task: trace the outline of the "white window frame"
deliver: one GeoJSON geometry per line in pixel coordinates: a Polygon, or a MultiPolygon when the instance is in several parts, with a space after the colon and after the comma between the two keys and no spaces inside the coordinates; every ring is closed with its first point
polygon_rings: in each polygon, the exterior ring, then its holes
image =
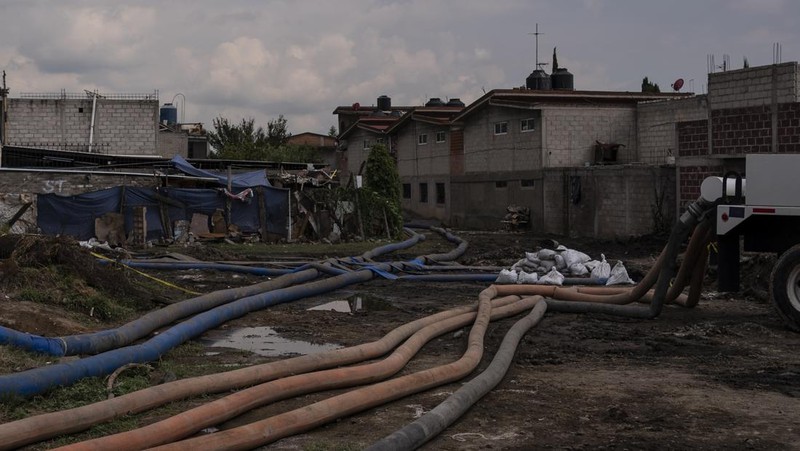
{"type": "Polygon", "coordinates": [[[364,150],[368,150],[371,149],[371,145],[372,146],[369,140],[365,139],[363,142],[363,148],[364,150]]]}
{"type": "Polygon", "coordinates": [[[523,134],[524,133],[530,132],[535,130],[535,119],[533,118],[527,118],[525,119],[521,119],[520,122],[520,130],[523,134]]]}
{"type": "Polygon", "coordinates": [[[427,137],[427,133],[423,133],[418,135],[418,145],[427,145],[428,143],[427,137]]]}
{"type": "Polygon", "coordinates": [[[444,131],[438,131],[436,134],[436,143],[444,143],[446,140],[446,132],[444,131]],[[440,138],[441,135],[441,140],[440,138]]]}
{"type": "Polygon", "coordinates": [[[504,135],[508,133],[508,121],[502,121],[494,123],[494,134],[497,135],[504,135]]]}

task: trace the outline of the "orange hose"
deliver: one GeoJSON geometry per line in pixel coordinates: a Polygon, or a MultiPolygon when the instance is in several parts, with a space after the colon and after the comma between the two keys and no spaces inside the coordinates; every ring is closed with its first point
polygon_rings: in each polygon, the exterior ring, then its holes
{"type": "MultiPolygon", "coordinates": [[[[60,451],[97,450],[121,451],[143,449],[181,439],[207,427],[219,424],[255,408],[280,400],[303,394],[377,382],[387,378],[403,368],[412,357],[432,338],[462,327],[474,321],[476,314],[472,312],[448,318],[420,329],[384,360],[357,366],[326,370],[288,377],[258,385],[232,394],[199,407],[181,413],[164,420],[133,430],[59,448],[60,451]]],[[[532,307],[533,301],[521,302],[517,295],[492,300],[491,321],[517,314],[532,307]]]]}
{"type": "MultiPolygon", "coordinates": [[[[482,298],[474,325],[470,333],[468,348],[464,355],[455,362],[358,389],[314,403],[310,405],[240,427],[155,448],[159,450],[216,449],[222,450],[249,449],[269,443],[284,437],[308,430],[334,420],[408,395],[463,378],[476,368],[483,355],[483,339],[491,314],[491,299],[482,298]]],[[[542,301],[540,297],[523,300],[535,305],[542,301]]],[[[546,306],[543,305],[539,308],[543,316],[546,306]]]]}
{"type": "Polygon", "coordinates": [[[217,393],[261,383],[290,375],[355,363],[384,355],[419,329],[453,316],[476,310],[476,304],[453,309],[423,318],[396,328],[379,340],[351,347],[291,358],[236,370],[175,381],[148,388],[110,399],[72,409],[44,414],[0,425],[0,450],[15,449],[21,446],[64,434],[82,431],[97,423],[108,421],[124,415],[145,411],[170,402],[207,393],[217,393]]]}

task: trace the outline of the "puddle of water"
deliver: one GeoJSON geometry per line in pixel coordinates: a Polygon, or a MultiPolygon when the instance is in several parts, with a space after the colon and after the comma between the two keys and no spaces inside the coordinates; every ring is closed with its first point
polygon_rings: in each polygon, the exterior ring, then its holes
{"type": "Polygon", "coordinates": [[[319,344],[298,340],[292,340],[282,337],[273,329],[269,327],[250,327],[231,330],[217,330],[209,331],[200,338],[199,342],[209,347],[216,348],[230,348],[250,351],[259,355],[273,357],[291,355],[306,355],[341,348],[334,344],[319,344]]]}
{"type": "Polygon", "coordinates": [[[373,311],[394,310],[390,303],[384,299],[379,297],[367,294],[354,294],[343,300],[339,300],[333,301],[307,309],[307,310],[328,311],[333,311],[343,313],[353,313],[361,311],[373,311]]]}

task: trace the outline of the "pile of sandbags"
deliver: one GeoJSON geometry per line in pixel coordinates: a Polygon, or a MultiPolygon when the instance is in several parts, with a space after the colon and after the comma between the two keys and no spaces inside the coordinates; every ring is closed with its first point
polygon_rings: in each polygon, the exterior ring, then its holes
{"type": "Polygon", "coordinates": [[[562,285],[565,277],[577,278],[584,277],[604,281],[606,285],[633,283],[621,261],[617,262],[613,270],[602,253],[599,261],[580,251],[568,248],[563,245],[559,245],[554,249],[544,248],[534,252],[526,252],[525,257],[517,262],[508,269],[502,270],[495,283],[541,284],[562,285]]]}

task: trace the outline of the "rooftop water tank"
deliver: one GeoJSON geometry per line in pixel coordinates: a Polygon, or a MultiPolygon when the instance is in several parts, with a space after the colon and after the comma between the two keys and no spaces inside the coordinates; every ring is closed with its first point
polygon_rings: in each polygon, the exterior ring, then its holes
{"type": "Polygon", "coordinates": [[[428,107],[434,107],[445,106],[445,103],[439,98],[431,98],[426,102],[425,106],[428,107]]]}
{"type": "Polygon", "coordinates": [[[549,75],[545,73],[545,71],[541,69],[535,69],[526,79],[526,85],[527,89],[538,90],[551,90],[551,79],[549,75]]]}
{"type": "Polygon", "coordinates": [[[451,107],[465,107],[465,104],[458,98],[452,98],[447,102],[446,106],[451,107]]]}
{"type": "Polygon", "coordinates": [[[171,103],[165,103],[160,109],[160,123],[170,125],[177,123],[177,107],[171,103]]]}
{"type": "Polygon", "coordinates": [[[573,75],[565,68],[557,68],[551,75],[551,83],[552,89],[569,90],[574,90],[574,82],[573,75]]]}
{"type": "Polygon", "coordinates": [[[378,97],[377,102],[377,109],[381,111],[390,111],[391,109],[391,98],[385,95],[382,95],[378,97]]]}

